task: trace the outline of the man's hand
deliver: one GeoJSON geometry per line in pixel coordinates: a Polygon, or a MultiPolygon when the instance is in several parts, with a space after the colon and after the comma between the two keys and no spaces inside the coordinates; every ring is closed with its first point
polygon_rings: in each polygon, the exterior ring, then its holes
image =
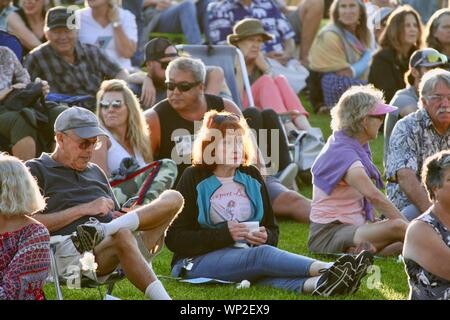
{"type": "Polygon", "coordinates": [[[246,236],[249,232],[249,230],[245,224],[239,223],[235,221],[228,221],[227,224],[230,234],[234,241],[236,241],[245,240],[246,236]]]}
{"type": "Polygon", "coordinates": [[[142,85],[142,91],[140,99],[143,106],[146,107],[152,107],[156,100],[156,90],[154,85],[152,79],[147,76],[146,75],[142,85]]]}
{"type": "Polygon", "coordinates": [[[95,200],[85,204],[81,205],[82,213],[85,215],[96,216],[94,215],[104,216],[106,215],[110,212],[114,210],[115,204],[114,206],[114,201],[110,198],[104,197],[100,197],[95,200]]]}
{"type": "Polygon", "coordinates": [[[268,238],[267,232],[264,226],[259,227],[259,231],[255,231],[251,233],[247,233],[245,237],[245,239],[249,244],[256,245],[256,246],[265,244],[267,242],[267,238],[268,238]]]}
{"type": "Polygon", "coordinates": [[[267,52],[266,56],[279,62],[280,64],[285,65],[289,62],[290,58],[286,53],[282,52],[275,52],[273,51],[268,53],[267,52]]]}
{"type": "Polygon", "coordinates": [[[42,92],[45,98],[49,93],[50,91],[50,88],[48,82],[44,80],[42,80],[38,77],[37,77],[34,82],[37,83],[42,83],[43,86],[42,91],[42,92]]]}
{"type": "Polygon", "coordinates": [[[169,0],[162,0],[158,1],[158,2],[156,6],[156,10],[158,10],[162,11],[172,6],[172,2],[169,0]]]}

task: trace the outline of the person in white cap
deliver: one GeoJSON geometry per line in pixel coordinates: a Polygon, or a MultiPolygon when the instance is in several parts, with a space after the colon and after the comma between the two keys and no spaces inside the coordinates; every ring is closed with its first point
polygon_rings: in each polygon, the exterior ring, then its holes
{"type": "Polygon", "coordinates": [[[52,154],[43,153],[40,158],[31,160],[26,163],[47,200],[47,208],[34,217],[47,227],[52,235],[62,235],[65,239],[57,245],[56,252],[59,269],[61,276],[67,276],[73,266],[80,266],[80,256],[86,251],[93,250],[98,266],[96,273],[82,271],[82,274],[101,282],[105,280],[120,264],[130,282],[152,299],[171,299],[148,262],[162,246],[166,230],[183,206],[184,200],[177,191],[165,191],[155,200],[149,204],[127,212],[118,205],[104,172],[96,165],[90,162],[94,150],[98,145],[98,137],[105,134],[94,114],[85,108],[72,107],[60,114],[55,122],[55,132],[56,148],[52,154]]]}

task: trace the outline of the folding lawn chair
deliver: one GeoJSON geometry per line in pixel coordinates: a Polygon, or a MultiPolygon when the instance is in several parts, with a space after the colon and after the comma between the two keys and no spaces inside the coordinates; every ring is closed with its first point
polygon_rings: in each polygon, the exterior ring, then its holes
{"type": "Polygon", "coordinates": [[[0,46],[4,46],[7,47],[13,51],[16,55],[20,62],[22,62],[23,55],[23,51],[22,46],[18,38],[15,36],[5,31],[0,30],[0,46]]]}
{"type": "MultiPolygon", "coordinates": [[[[100,299],[104,299],[105,295],[111,295],[113,290],[116,283],[117,282],[125,278],[124,272],[120,269],[116,269],[109,277],[105,282],[100,283],[98,282],[83,276],[81,276],[80,283],[80,288],[97,288],[98,290],[100,299]],[[106,286],[106,292],[104,295],[101,289],[102,286],[106,286]]],[[[55,289],[57,300],[64,300],[61,287],[67,280],[59,276],[56,258],[56,246],[65,239],[63,236],[52,236],[50,240],[50,244],[51,264],[51,274],[55,289]]]]}

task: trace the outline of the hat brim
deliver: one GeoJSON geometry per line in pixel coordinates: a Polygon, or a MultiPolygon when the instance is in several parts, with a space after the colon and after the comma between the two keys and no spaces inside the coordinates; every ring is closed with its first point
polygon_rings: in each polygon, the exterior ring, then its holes
{"type": "Polygon", "coordinates": [[[394,106],[382,103],[377,103],[374,110],[368,113],[368,115],[383,115],[398,110],[398,108],[394,106]]]}
{"type": "Polygon", "coordinates": [[[52,26],[46,26],[47,31],[48,30],[51,30],[57,28],[66,28],[70,30],[70,29],[67,24],[67,22],[59,22],[61,23],[57,23],[50,25],[52,26]]]}
{"type": "Polygon", "coordinates": [[[274,39],[273,35],[266,33],[256,33],[252,34],[244,34],[246,35],[231,34],[227,36],[227,40],[228,44],[233,45],[235,46],[238,42],[252,36],[261,35],[263,38],[263,42],[269,41],[274,39]]]}
{"type": "Polygon", "coordinates": [[[103,135],[103,136],[107,136],[107,135],[101,128],[97,127],[85,127],[81,128],[77,128],[72,130],[81,138],[86,139],[95,137],[103,135]]]}

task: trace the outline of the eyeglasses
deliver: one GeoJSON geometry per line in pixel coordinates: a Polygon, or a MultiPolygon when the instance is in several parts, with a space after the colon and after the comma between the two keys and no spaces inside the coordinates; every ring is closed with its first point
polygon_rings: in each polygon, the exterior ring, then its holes
{"type": "Polygon", "coordinates": [[[85,150],[89,148],[93,145],[94,146],[94,150],[99,150],[102,145],[101,141],[98,140],[98,138],[94,141],[89,141],[91,140],[84,139],[80,142],[79,140],[72,137],[72,136],[65,132],[63,132],[63,134],[70,138],[72,141],[77,142],[78,142],[78,146],[81,150],[85,150]]]}
{"type": "Polygon", "coordinates": [[[108,109],[111,105],[113,109],[120,109],[122,106],[123,102],[120,100],[116,100],[110,101],[102,100],[99,104],[100,108],[104,109],[108,109]]]}
{"type": "Polygon", "coordinates": [[[437,95],[432,95],[426,96],[433,102],[438,102],[440,103],[444,101],[444,99],[448,99],[446,100],[450,101],[450,95],[443,95],[435,94],[437,95]]]}
{"type": "Polygon", "coordinates": [[[427,63],[435,63],[439,62],[443,64],[446,64],[448,61],[448,59],[446,55],[440,53],[435,51],[430,51],[432,52],[423,52],[424,56],[423,56],[412,66],[415,68],[419,66],[424,62],[427,63]]]}
{"type": "Polygon", "coordinates": [[[377,120],[384,121],[385,117],[385,114],[381,114],[383,115],[369,115],[369,117],[379,119],[377,120]]]}
{"type": "Polygon", "coordinates": [[[215,115],[212,119],[215,123],[220,124],[226,120],[231,120],[238,121],[239,123],[240,119],[239,115],[233,114],[217,114],[219,115],[215,115]]]}
{"type": "Polygon", "coordinates": [[[162,69],[166,69],[168,65],[171,61],[163,61],[157,60],[157,61],[161,66],[162,69]]]}
{"type": "Polygon", "coordinates": [[[165,83],[167,90],[174,91],[176,87],[178,90],[182,92],[186,92],[190,90],[201,83],[200,81],[199,81],[191,83],[187,82],[176,83],[172,82],[167,82],[165,83]]]}

